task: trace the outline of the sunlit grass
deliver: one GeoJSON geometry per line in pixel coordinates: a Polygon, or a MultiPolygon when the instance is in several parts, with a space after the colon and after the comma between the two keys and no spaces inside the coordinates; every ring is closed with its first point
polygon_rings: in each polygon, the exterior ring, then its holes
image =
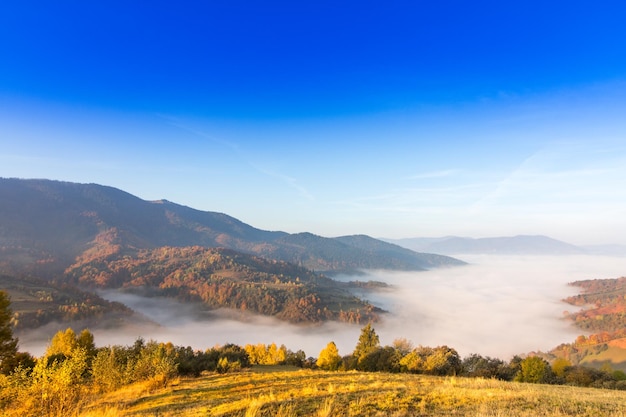
{"type": "Polygon", "coordinates": [[[626,416],[626,392],[559,386],[524,384],[482,379],[354,372],[285,371],[262,369],[263,372],[247,372],[225,375],[212,374],[195,379],[181,379],[177,385],[151,392],[145,385],[138,384],[95,398],[91,406],[86,408],[80,417],[153,416],[167,417],[180,416],[252,417],[331,416],[480,416],[488,417],[505,416],[521,417],[540,416],[626,416]]]}

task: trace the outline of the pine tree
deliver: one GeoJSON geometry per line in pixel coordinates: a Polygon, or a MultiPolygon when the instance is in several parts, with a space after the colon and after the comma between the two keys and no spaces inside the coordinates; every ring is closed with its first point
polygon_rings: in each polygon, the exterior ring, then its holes
{"type": "Polygon", "coordinates": [[[7,292],[0,290],[0,372],[6,374],[10,373],[13,369],[17,352],[18,339],[13,337],[13,332],[11,320],[13,315],[10,306],[10,298],[7,292]]]}
{"type": "Polygon", "coordinates": [[[362,328],[358,343],[354,350],[353,355],[357,359],[368,354],[369,353],[380,346],[379,338],[374,329],[372,327],[370,322],[364,327],[362,328]]]}

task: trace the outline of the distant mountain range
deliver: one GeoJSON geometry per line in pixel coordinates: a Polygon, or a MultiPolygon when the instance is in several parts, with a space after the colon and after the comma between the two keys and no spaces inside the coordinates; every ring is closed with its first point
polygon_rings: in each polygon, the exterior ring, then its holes
{"type": "Polygon", "coordinates": [[[327,238],[308,233],[289,234],[285,232],[260,230],[223,213],[200,211],[164,200],[146,201],[115,188],[93,184],[82,184],[44,180],[0,179],[0,268],[7,269],[45,265],[48,272],[55,264],[61,272],[84,252],[95,247],[110,246],[135,249],[151,249],[162,246],[182,247],[187,246],[221,247],[259,256],[293,263],[315,271],[331,272],[378,268],[382,269],[423,270],[435,267],[461,265],[461,261],[445,256],[421,253],[363,235],[334,238],[327,238]]]}
{"type": "Polygon", "coordinates": [[[418,238],[392,239],[380,238],[384,241],[402,246],[411,250],[428,252],[449,255],[476,254],[540,255],[564,255],[589,254],[619,256],[626,256],[626,246],[616,245],[577,246],[545,236],[540,235],[530,236],[525,234],[511,237],[472,238],[451,236],[436,238],[418,238]]]}

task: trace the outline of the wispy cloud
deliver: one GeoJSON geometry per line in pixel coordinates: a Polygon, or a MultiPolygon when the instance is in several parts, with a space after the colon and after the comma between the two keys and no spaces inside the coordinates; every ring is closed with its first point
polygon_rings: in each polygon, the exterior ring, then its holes
{"type": "Polygon", "coordinates": [[[171,116],[158,114],[158,116],[164,120],[170,125],[179,129],[184,130],[197,136],[202,138],[207,139],[217,144],[221,145],[230,149],[235,153],[239,153],[241,149],[239,144],[208,134],[205,132],[195,128],[191,127],[186,123],[182,121],[177,118],[171,116]]]}
{"type": "Polygon", "coordinates": [[[487,190],[494,186],[495,182],[476,181],[441,187],[411,187],[399,188],[386,193],[382,193],[348,199],[338,200],[333,203],[337,205],[365,211],[386,212],[413,212],[417,213],[434,208],[439,209],[448,209],[460,206],[466,206],[472,203],[487,190]]]}
{"type": "Polygon", "coordinates": [[[310,201],[314,201],[315,199],[313,195],[304,187],[298,183],[297,179],[286,175],[263,168],[255,167],[256,170],[266,175],[279,180],[284,183],[289,187],[297,191],[299,195],[306,199],[310,201]]]}
{"type": "Polygon", "coordinates": [[[604,205],[611,202],[626,202],[622,193],[615,191],[621,188],[619,184],[626,175],[626,154],[617,152],[610,155],[595,148],[577,148],[570,144],[563,144],[538,151],[526,159],[498,182],[496,186],[475,203],[474,208],[486,209],[491,206],[524,206],[530,208],[534,206],[544,209],[549,205],[567,211],[597,204],[604,205]]]}
{"type": "Polygon", "coordinates": [[[229,149],[240,159],[247,165],[256,171],[262,174],[275,179],[286,185],[291,189],[296,190],[299,195],[308,200],[313,201],[314,197],[306,188],[299,184],[297,179],[291,176],[280,173],[274,170],[262,167],[259,163],[253,161],[245,154],[244,149],[238,143],[223,139],[207,133],[201,130],[191,127],[185,123],[175,118],[167,116],[160,116],[164,119],[171,125],[184,130],[202,138],[204,138],[229,149]]]}
{"type": "Polygon", "coordinates": [[[448,170],[443,170],[420,173],[405,178],[408,180],[414,180],[427,179],[438,178],[451,177],[457,175],[460,171],[457,169],[446,169],[448,170]]]}

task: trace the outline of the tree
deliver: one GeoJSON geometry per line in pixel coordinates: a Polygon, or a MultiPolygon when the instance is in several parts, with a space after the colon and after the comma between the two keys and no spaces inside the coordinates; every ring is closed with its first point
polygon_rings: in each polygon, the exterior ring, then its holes
{"type": "Polygon", "coordinates": [[[130,371],[135,363],[129,363],[129,354],[130,349],[125,349],[119,346],[110,346],[99,351],[92,362],[92,373],[95,386],[104,392],[113,390],[118,388],[130,380],[130,371]]]}
{"type": "Polygon", "coordinates": [[[97,352],[94,340],[94,335],[87,329],[83,329],[77,338],[77,345],[85,349],[89,358],[94,358],[97,352]]]}
{"type": "Polygon", "coordinates": [[[53,337],[45,353],[45,356],[48,357],[55,355],[62,355],[66,357],[71,356],[73,350],[79,347],[76,334],[72,328],[68,328],[64,331],[58,331],[53,337]]]}
{"type": "Polygon", "coordinates": [[[400,368],[409,372],[418,373],[423,373],[435,375],[455,375],[461,372],[462,367],[462,363],[458,354],[455,350],[444,345],[435,348],[420,346],[403,357],[399,362],[400,368]]]}
{"type": "Polygon", "coordinates": [[[78,347],[72,351],[72,355],[64,360],[57,360],[57,354],[39,359],[32,372],[32,391],[34,402],[33,407],[40,412],[32,415],[62,416],[76,415],[80,399],[84,398],[88,388],[85,384],[88,372],[87,355],[84,349],[78,347]]]}
{"type": "Polygon", "coordinates": [[[293,352],[290,350],[288,350],[287,355],[285,362],[286,365],[296,366],[301,368],[305,366],[304,365],[306,360],[306,355],[304,351],[300,350],[293,352]]]}
{"type": "Polygon", "coordinates": [[[316,363],[318,367],[325,370],[329,370],[333,371],[338,369],[341,363],[342,359],[335,344],[332,340],[320,353],[316,363]]]}
{"type": "Polygon", "coordinates": [[[412,342],[405,338],[398,338],[393,341],[393,348],[401,355],[399,356],[404,356],[408,354],[412,351],[414,347],[412,343],[412,342]]]}
{"type": "Polygon", "coordinates": [[[433,349],[429,347],[419,346],[406,355],[400,360],[400,364],[401,370],[413,373],[424,373],[426,370],[426,361],[429,356],[433,354],[433,349]]]}
{"type": "Polygon", "coordinates": [[[506,380],[510,379],[509,373],[510,374],[508,365],[504,361],[497,358],[485,357],[474,353],[463,359],[461,367],[462,367],[462,372],[464,376],[474,377],[491,378],[506,380]]]}
{"type": "Polygon", "coordinates": [[[397,350],[389,345],[385,347],[378,347],[374,348],[364,355],[359,358],[357,364],[356,368],[361,371],[378,372],[397,372],[400,370],[400,366],[399,362],[401,358],[397,350]]]}
{"type": "Polygon", "coordinates": [[[434,348],[431,355],[426,358],[425,369],[427,373],[435,375],[457,375],[461,370],[461,360],[456,350],[445,345],[434,348]]]}
{"type": "Polygon", "coordinates": [[[520,369],[514,380],[520,382],[539,383],[547,383],[551,381],[552,377],[552,370],[548,362],[537,356],[531,356],[521,360],[520,369]]]}
{"type": "Polygon", "coordinates": [[[566,368],[571,367],[572,363],[568,360],[564,358],[559,357],[554,360],[552,364],[552,370],[555,375],[560,378],[563,378],[565,374],[566,368]]]}
{"type": "Polygon", "coordinates": [[[370,322],[364,327],[362,328],[358,343],[357,344],[353,353],[353,356],[358,359],[359,358],[366,355],[372,351],[380,346],[379,338],[374,329],[372,327],[370,322]]]}
{"type": "Polygon", "coordinates": [[[11,320],[13,316],[10,306],[10,298],[7,292],[3,291],[0,291],[0,372],[7,374],[11,372],[15,363],[15,359],[17,352],[18,339],[13,337],[13,332],[11,320]]]}

